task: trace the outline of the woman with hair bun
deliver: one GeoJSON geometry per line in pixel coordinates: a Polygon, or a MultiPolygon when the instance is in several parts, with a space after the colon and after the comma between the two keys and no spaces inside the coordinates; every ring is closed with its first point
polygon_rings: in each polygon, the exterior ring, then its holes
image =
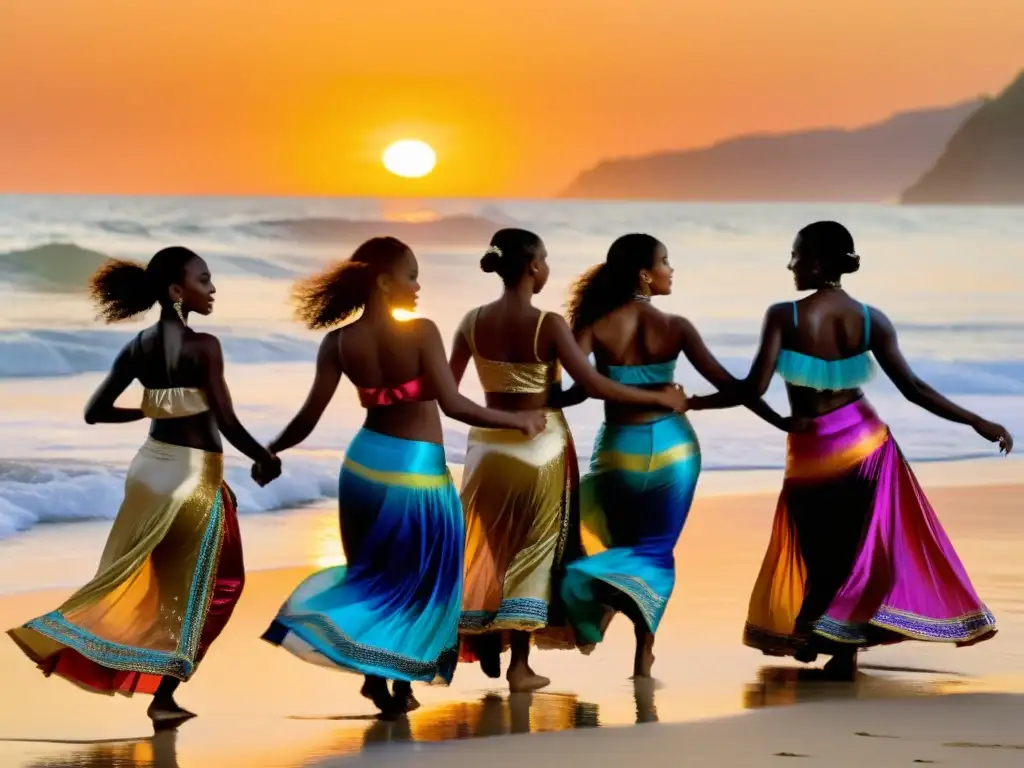
{"type": "MultiPolygon", "coordinates": [[[[604,422],[596,439],[589,473],[583,478],[580,495],[581,523],[588,536],[588,556],[569,564],[561,590],[570,620],[581,643],[599,643],[615,611],[622,611],[634,624],[636,643],[633,670],[634,678],[651,677],[655,634],[675,585],[674,550],[688,516],[702,463],[698,439],[686,416],[607,401],[604,422]]],[[[649,234],[627,234],[614,241],[604,262],[583,274],[570,291],[567,314],[582,350],[594,354],[598,369],[617,382],[641,386],[663,386],[674,380],[678,356],[683,353],[696,371],[720,390],[739,385],[708,350],[696,328],[686,318],[662,312],[651,303],[651,297],[671,294],[673,273],[665,246],[649,234]]],[[[774,426],[784,428],[784,419],[759,400],[751,409],[774,426]]],[[[689,410],[703,408],[702,398],[689,398],[689,410]]],[[[581,400],[569,391],[567,401],[581,400]]]]}
{"type": "MultiPolygon", "coordinates": [[[[575,640],[559,603],[559,580],[565,564],[580,553],[577,501],[578,464],[571,436],[561,409],[547,408],[544,431],[528,440],[507,430],[473,429],[469,434],[461,496],[466,518],[465,593],[461,626],[464,660],[478,659],[489,677],[500,676],[500,653],[507,642],[512,648],[507,678],[511,691],[528,691],[544,687],[551,681],[533,672],[528,662],[531,637],[541,646],[574,647],[575,640]]],[[[553,391],[560,391],[560,364],[590,395],[663,412],[686,410],[681,387],[668,386],[653,390],[623,386],[599,374],[586,359],[562,316],[535,309],[532,297],[543,289],[550,273],[545,246],[537,234],[519,229],[502,229],[494,235],[480,265],[484,272],[497,273],[505,287],[498,300],[468,312],[455,336],[450,365],[458,382],[473,359],[489,405],[519,411],[548,406],[553,391]]]]}
{"type": "Polygon", "coordinates": [[[225,483],[221,435],[256,463],[255,476],[263,484],[280,474],[280,461],[252,437],[237,420],[225,380],[222,353],[217,338],[188,327],[190,314],[210,315],[216,294],[207,262],[185,247],[169,247],[158,252],[146,266],[126,261],[109,261],[92,278],[92,296],[107,323],[130,319],[160,304],[159,322],[141,332],[118,354],[111,371],[86,406],[85,422],[117,424],[152,419],[149,436],[128,469],[123,500],[105,546],[96,576],[58,608],[8,633],[46,675],[57,674],[90,691],[108,694],[151,693],[154,697],[147,713],[156,724],[194,716],[175,702],[173,694],[180,682],[190,679],[208,649],[228,621],[243,589],[244,571],[234,496],[225,483]],[[115,401],[135,379],[145,388],[140,408],[118,408],[115,401]]]}
{"type": "MultiPolygon", "coordinates": [[[[788,437],[786,471],[768,549],[751,598],[743,642],[769,655],[790,655],[809,663],[820,653],[833,657],[825,666],[825,676],[849,681],[855,674],[858,648],[915,640],[970,645],[994,636],[996,621],[977,595],[946,534],[888,428],[868,402],[861,389],[875,371],[872,357],[908,400],[945,419],[968,425],[1008,454],[1014,442],[1006,429],[953,404],[916,376],[902,355],[893,325],[881,311],[856,300],[843,289],[840,279],[860,268],[852,236],[842,224],[823,220],[801,229],[795,240],[789,265],[798,291],[813,291],[805,299],[773,305],[766,313],[760,345],[746,382],[748,398],[765,393],[774,372],[785,381],[793,416],[801,424],[788,437]]],[[[711,395],[712,407],[722,407],[732,396],[711,395]]]]}
{"type": "Polygon", "coordinates": [[[544,417],[538,410],[504,411],[482,407],[459,395],[437,327],[428,319],[395,320],[394,310],[414,310],[419,290],[417,259],[405,244],[389,236],[365,241],[348,259],[297,286],[298,315],[310,329],[332,328],[362,312],[358,319],[326,333],[319,350],[314,381],[304,406],[269,447],[275,454],[299,444],[312,433],[345,374],[353,381],[366,414],[363,426],[348,447],[340,472],[338,501],[341,537],[347,565],[318,571],[297,586],[262,638],[311,663],[364,675],[362,691],[385,715],[396,715],[419,706],[411,692],[412,681],[449,684],[458,659],[458,624],[462,593],[463,518],[460,503],[447,468],[438,406],[450,417],[473,426],[501,428],[531,437],[543,429],[544,417]]]}

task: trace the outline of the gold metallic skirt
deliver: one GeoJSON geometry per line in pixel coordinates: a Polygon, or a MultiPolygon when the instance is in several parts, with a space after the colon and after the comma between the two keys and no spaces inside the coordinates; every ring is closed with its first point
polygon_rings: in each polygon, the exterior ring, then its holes
{"type": "Polygon", "coordinates": [[[244,568],[233,495],[223,481],[223,455],[148,439],[134,458],[126,478],[124,498],[108,538],[96,576],[57,609],[7,633],[46,675],[57,674],[91,691],[112,694],[153,693],[164,675],[187,681],[211,643],[227,623],[241,593],[244,581],[244,568]]]}
{"type": "Polygon", "coordinates": [[[475,428],[469,433],[461,496],[466,524],[465,577],[460,633],[469,635],[519,630],[535,633],[539,645],[572,646],[571,632],[565,623],[557,586],[565,560],[579,554],[578,467],[574,445],[562,411],[549,411],[545,431],[530,440],[517,431],[475,428]]]}

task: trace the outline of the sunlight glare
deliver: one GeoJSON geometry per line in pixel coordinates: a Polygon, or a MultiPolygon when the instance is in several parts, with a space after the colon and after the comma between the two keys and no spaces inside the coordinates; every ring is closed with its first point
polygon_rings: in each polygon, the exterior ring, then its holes
{"type": "Polygon", "coordinates": [[[392,143],[383,152],[382,161],[385,168],[393,174],[405,178],[420,178],[430,173],[436,165],[436,154],[432,148],[423,141],[412,139],[407,139],[392,143]]]}

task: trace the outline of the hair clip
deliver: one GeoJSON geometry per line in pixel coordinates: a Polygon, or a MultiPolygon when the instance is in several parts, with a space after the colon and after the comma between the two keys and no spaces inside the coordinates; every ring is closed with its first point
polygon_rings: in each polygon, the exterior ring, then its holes
{"type": "Polygon", "coordinates": [[[496,254],[499,258],[503,258],[503,252],[498,246],[492,245],[485,250],[485,255],[493,253],[496,254]]]}

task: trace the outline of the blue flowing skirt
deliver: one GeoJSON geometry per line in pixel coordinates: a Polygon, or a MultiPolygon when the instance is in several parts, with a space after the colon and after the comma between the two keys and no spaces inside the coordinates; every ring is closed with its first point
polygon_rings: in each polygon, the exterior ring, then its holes
{"type": "Polygon", "coordinates": [[[580,510],[586,556],[569,564],[562,585],[562,595],[569,619],[581,644],[594,644],[602,640],[609,591],[629,599],[652,633],[656,631],[675,583],[674,549],[686,520],[692,502],[701,466],[701,455],[695,433],[685,416],[672,415],[656,421],[637,425],[603,424],[597,438],[590,469],[581,482],[580,510]]]}
{"type": "Polygon", "coordinates": [[[262,639],[285,648],[305,661],[343,670],[395,680],[450,683],[457,660],[463,572],[463,517],[460,502],[446,465],[443,446],[391,437],[361,429],[347,450],[339,481],[339,516],[346,565],[324,569],[308,577],[289,597],[262,639]]]}

